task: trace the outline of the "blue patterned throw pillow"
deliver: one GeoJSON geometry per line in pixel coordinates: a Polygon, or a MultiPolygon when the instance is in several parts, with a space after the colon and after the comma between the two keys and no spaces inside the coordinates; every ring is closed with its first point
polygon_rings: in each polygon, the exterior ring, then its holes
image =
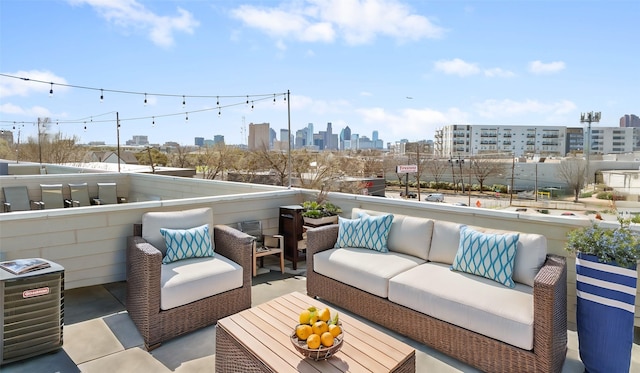
{"type": "Polygon", "coordinates": [[[201,226],[189,229],[175,229],[161,228],[160,231],[164,238],[167,249],[166,254],[162,261],[164,265],[178,260],[199,257],[213,257],[214,253],[211,242],[211,238],[209,232],[209,225],[206,224],[201,226]]]}
{"type": "Polygon", "coordinates": [[[451,269],[485,277],[493,280],[511,288],[515,287],[515,283],[512,278],[515,257],[519,234],[515,233],[511,234],[488,234],[476,231],[463,225],[461,229],[459,247],[457,253],[451,266],[451,269]]]}
{"type": "Polygon", "coordinates": [[[339,228],[338,239],[336,243],[336,247],[354,247],[371,249],[381,252],[388,252],[387,242],[389,233],[393,219],[393,215],[389,214],[377,216],[370,216],[366,214],[361,214],[360,218],[356,219],[346,219],[339,217],[339,228]]]}

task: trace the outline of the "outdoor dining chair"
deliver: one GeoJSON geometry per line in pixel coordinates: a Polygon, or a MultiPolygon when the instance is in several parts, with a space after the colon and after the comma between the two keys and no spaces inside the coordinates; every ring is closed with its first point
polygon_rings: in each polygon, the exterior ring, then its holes
{"type": "Polygon", "coordinates": [[[32,210],[33,205],[34,209],[38,210],[43,208],[43,203],[39,201],[34,201],[29,199],[28,190],[26,186],[5,186],[3,189],[4,200],[3,207],[4,212],[21,211],[25,211],[32,210]]]}

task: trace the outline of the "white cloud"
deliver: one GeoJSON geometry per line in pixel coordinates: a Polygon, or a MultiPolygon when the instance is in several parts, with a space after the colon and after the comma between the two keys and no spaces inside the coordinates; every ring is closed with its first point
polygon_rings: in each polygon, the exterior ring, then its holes
{"type": "Polygon", "coordinates": [[[282,3],[276,8],[243,5],[231,11],[231,15],[240,20],[248,27],[256,28],[273,37],[309,42],[333,42],[339,37],[352,45],[369,43],[378,36],[389,36],[401,42],[409,40],[419,40],[425,38],[440,38],[445,30],[433,24],[427,17],[416,14],[406,5],[396,0],[303,0],[287,3],[282,3]]]}
{"type": "Polygon", "coordinates": [[[552,115],[563,115],[574,111],[577,107],[572,101],[564,100],[552,103],[545,103],[535,100],[514,101],[509,99],[499,100],[490,99],[473,105],[480,116],[490,119],[495,119],[515,117],[529,114],[552,115]]]}
{"type": "MultiPolygon", "coordinates": [[[[26,97],[33,93],[39,94],[48,95],[51,88],[50,84],[40,82],[51,82],[63,84],[68,84],[64,78],[60,77],[49,71],[29,70],[31,71],[25,71],[9,72],[5,74],[22,78],[27,78],[28,80],[0,76],[0,98],[6,97],[19,96],[26,97]]],[[[68,91],[68,87],[53,84],[54,95],[60,93],[68,91]]]]}
{"type": "Polygon", "coordinates": [[[475,64],[466,62],[458,58],[451,60],[441,60],[434,63],[435,69],[449,75],[457,75],[463,77],[477,74],[481,71],[479,67],[475,64]]]}
{"type": "Polygon", "coordinates": [[[39,106],[34,106],[30,108],[23,108],[19,106],[9,103],[0,105],[0,113],[19,116],[23,116],[31,118],[38,117],[50,117],[52,116],[51,112],[47,109],[43,107],[39,106]]]}
{"type": "Polygon", "coordinates": [[[492,69],[488,69],[484,70],[484,75],[487,77],[496,77],[509,78],[514,77],[517,75],[511,71],[507,70],[504,70],[500,68],[490,68],[492,69]]]}
{"type": "Polygon", "coordinates": [[[541,61],[537,60],[529,63],[529,71],[534,74],[549,74],[556,73],[560,71],[565,69],[565,63],[561,61],[557,61],[548,63],[544,63],[541,61]]]}
{"type": "Polygon", "coordinates": [[[120,27],[127,28],[135,28],[145,30],[154,44],[164,47],[168,47],[174,45],[174,33],[177,31],[193,34],[195,28],[199,26],[199,22],[195,19],[191,13],[179,7],[177,9],[178,15],[172,16],[161,16],[154,13],[135,0],[66,0],[73,5],[88,5],[92,7],[104,18],[108,21],[120,27]]]}
{"type": "Polygon", "coordinates": [[[361,116],[364,123],[373,125],[376,128],[384,129],[384,133],[390,133],[395,138],[403,138],[410,134],[414,137],[411,140],[433,138],[436,129],[446,124],[468,122],[468,115],[457,108],[450,108],[445,111],[440,111],[428,108],[418,109],[405,109],[395,112],[389,112],[382,108],[363,108],[355,111],[361,116]]]}

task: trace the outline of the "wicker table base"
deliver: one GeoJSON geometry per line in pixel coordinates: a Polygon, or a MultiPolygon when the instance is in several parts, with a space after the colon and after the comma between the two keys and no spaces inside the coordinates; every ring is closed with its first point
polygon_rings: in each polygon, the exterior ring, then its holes
{"type": "Polygon", "coordinates": [[[415,372],[415,349],[345,314],[339,313],[345,332],[345,340],[341,350],[332,357],[323,361],[314,361],[303,357],[292,345],[289,339],[290,332],[295,325],[300,311],[310,306],[325,307],[324,303],[296,292],[272,300],[268,302],[225,318],[218,321],[216,329],[216,372],[323,372],[330,371],[337,372],[356,371],[379,372],[415,372]]]}

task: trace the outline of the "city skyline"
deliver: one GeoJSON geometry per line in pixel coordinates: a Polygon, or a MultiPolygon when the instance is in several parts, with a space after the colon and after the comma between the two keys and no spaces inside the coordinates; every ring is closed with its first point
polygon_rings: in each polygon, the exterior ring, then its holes
{"type": "Polygon", "coordinates": [[[580,112],[602,111],[600,126],[618,127],[621,116],[640,112],[636,83],[640,75],[633,58],[621,57],[636,41],[628,29],[640,12],[640,3],[625,1],[560,2],[496,2],[492,1],[434,2],[386,0],[335,1],[331,0],[212,2],[125,0],[67,0],[30,2],[6,0],[0,3],[0,124],[7,131],[17,124],[24,138],[37,136],[37,118],[50,117],[53,131],[78,136],[83,144],[96,141],[116,144],[116,111],[121,121],[120,140],[145,134],[153,144],[173,141],[190,146],[196,137],[223,135],[228,144],[245,144],[247,123],[269,122],[277,131],[290,126],[292,134],[312,122],[319,126],[331,121],[336,129],[349,126],[353,133],[370,135],[375,128],[384,142],[430,140],[437,128],[456,123],[476,125],[540,125],[581,127],[580,112]]]}

